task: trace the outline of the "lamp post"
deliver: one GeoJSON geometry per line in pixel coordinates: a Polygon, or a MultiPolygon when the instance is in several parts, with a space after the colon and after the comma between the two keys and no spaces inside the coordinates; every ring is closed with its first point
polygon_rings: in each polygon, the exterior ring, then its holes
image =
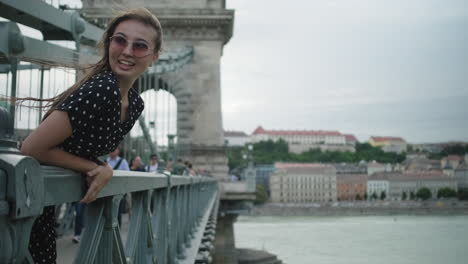
{"type": "Polygon", "coordinates": [[[175,163],[176,157],[174,142],[174,138],[177,136],[173,134],[169,134],[167,135],[168,139],[168,158],[171,157],[171,162],[173,165],[174,161],[175,163]]]}
{"type": "Polygon", "coordinates": [[[253,165],[253,146],[252,144],[248,144],[247,148],[247,152],[248,153],[244,154],[244,159],[246,159],[247,163],[247,167],[244,171],[244,178],[246,182],[248,192],[255,192],[256,188],[256,170],[253,165]]]}

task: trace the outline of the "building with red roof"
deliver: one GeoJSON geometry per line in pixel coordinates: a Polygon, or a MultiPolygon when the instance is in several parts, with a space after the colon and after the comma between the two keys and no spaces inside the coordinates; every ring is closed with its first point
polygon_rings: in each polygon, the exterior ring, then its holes
{"type": "Polygon", "coordinates": [[[337,131],[315,130],[265,130],[262,126],[258,126],[251,135],[252,142],[255,142],[271,140],[276,141],[281,139],[288,143],[289,151],[295,153],[301,153],[309,150],[310,149],[318,148],[324,151],[349,151],[354,152],[357,141],[356,136],[349,134],[343,134],[337,131]]]}

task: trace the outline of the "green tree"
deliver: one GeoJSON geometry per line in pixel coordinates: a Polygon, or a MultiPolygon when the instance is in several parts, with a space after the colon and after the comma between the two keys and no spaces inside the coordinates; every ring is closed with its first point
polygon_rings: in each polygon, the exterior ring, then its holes
{"type": "Polygon", "coordinates": [[[243,165],[244,167],[244,163],[245,163],[242,157],[242,155],[243,147],[237,146],[230,146],[232,147],[227,147],[228,164],[229,170],[232,170],[238,168],[242,168],[243,165]]]}
{"type": "Polygon", "coordinates": [[[452,145],[444,147],[439,153],[430,153],[428,156],[429,159],[441,159],[449,155],[464,155],[468,153],[468,144],[464,145],[460,144],[454,144],[456,145],[452,145]]]}
{"type": "Polygon", "coordinates": [[[378,198],[378,196],[376,192],[373,192],[371,196],[371,200],[377,200],[378,198]]]}
{"type": "Polygon", "coordinates": [[[416,194],[416,197],[423,200],[427,200],[431,198],[432,198],[432,194],[430,190],[426,187],[423,187],[419,189],[416,194]]]}
{"type": "Polygon", "coordinates": [[[356,194],[355,199],[356,200],[361,200],[361,198],[360,194],[356,194]]]}
{"type": "Polygon", "coordinates": [[[256,187],[256,198],[255,203],[258,204],[262,204],[268,201],[269,197],[267,192],[264,186],[260,184],[257,184],[256,187]]]}
{"type": "Polygon", "coordinates": [[[438,199],[442,198],[446,198],[457,197],[457,192],[454,190],[448,187],[444,187],[444,188],[439,189],[437,193],[437,197],[438,199]]]}
{"type": "Polygon", "coordinates": [[[407,194],[408,193],[404,192],[402,194],[402,200],[406,200],[407,198],[407,194]]]}
{"type": "Polygon", "coordinates": [[[364,200],[368,200],[368,196],[367,193],[368,192],[364,193],[364,200]]]}
{"type": "Polygon", "coordinates": [[[407,145],[407,152],[409,152],[410,153],[414,151],[414,149],[412,145],[407,145]]]}
{"type": "Polygon", "coordinates": [[[458,191],[458,199],[463,200],[468,200],[468,188],[459,188],[458,191]]]}
{"type": "Polygon", "coordinates": [[[380,195],[380,200],[385,200],[386,196],[386,192],[384,191],[382,191],[380,195]]]}
{"type": "MultiPolygon", "coordinates": [[[[383,163],[400,163],[406,159],[406,153],[398,154],[389,152],[385,152],[380,148],[374,147],[367,143],[359,144],[356,145],[356,152],[322,151],[319,149],[310,149],[300,154],[289,153],[288,148],[288,144],[283,140],[281,139],[277,141],[272,140],[256,142],[253,146],[253,156],[255,164],[272,164],[279,161],[288,162],[298,162],[302,163],[309,162],[328,162],[339,163],[343,162],[350,163],[356,163],[362,160],[370,161],[373,160],[383,163]]],[[[241,168],[245,167],[245,160],[243,160],[243,156],[248,150],[244,147],[227,147],[228,161],[228,165],[230,170],[237,168],[241,168]]]]}
{"type": "Polygon", "coordinates": [[[416,195],[415,194],[412,190],[410,193],[410,200],[414,200],[416,195]]]}

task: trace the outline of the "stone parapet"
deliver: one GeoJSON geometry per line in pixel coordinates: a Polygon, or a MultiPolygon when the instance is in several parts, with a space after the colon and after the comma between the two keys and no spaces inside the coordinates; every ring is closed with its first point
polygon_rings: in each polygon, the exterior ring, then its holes
{"type": "MultiPolygon", "coordinates": [[[[163,28],[164,36],[164,40],[221,40],[224,44],[229,41],[233,34],[233,30],[234,10],[196,8],[192,9],[182,8],[158,8],[147,6],[148,9],[157,16],[160,21],[163,28]]],[[[115,12],[107,7],[95,5],[93,7],[85,6],[81,10],[81,14],[94,23],[98,25],[104,26],[108,23],[109,19],[115,15],[115,12]]]]}

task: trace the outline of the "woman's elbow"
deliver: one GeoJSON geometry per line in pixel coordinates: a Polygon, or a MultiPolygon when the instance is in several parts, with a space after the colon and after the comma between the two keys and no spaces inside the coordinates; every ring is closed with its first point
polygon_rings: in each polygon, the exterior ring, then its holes
{"type": "Polygon", "coordinates": [[[40,155],[41,152],[39,148],[33,144],[32,144],[27,140],[23,142],[21,146],[20,151],[23,155],[31,156],[34,158],[38,159],[40,155]]]}
{"type": "Polygon", "coordinates": [[[33,148],[30,146],[31,145],[23,142],[21,145],[20,150],[20,152],[24,155],[32,156],[33,154],[33,148]]]}

